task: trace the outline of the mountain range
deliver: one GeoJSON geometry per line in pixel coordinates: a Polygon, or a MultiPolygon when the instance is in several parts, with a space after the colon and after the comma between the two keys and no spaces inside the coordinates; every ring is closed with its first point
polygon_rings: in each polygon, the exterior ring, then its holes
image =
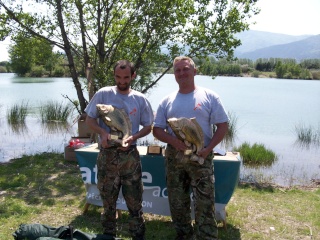
{"type": "Polygon", "coordinates": [[[235,36],[242,41],[242,45],[235,49],[235,57],[241,58],[245,58],[253,60],[260,58],[292,58],[300,61],[303,59],[320,59],[320,35],[307,35],[295,36],[283,34],[260,31],[252,30],[241,32],[235,36]]]}

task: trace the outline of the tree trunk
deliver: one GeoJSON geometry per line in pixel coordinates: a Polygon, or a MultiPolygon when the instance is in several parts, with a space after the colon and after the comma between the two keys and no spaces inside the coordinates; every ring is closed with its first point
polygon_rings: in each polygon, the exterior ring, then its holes
{"type": "Polygon", "coordinates": [[[71,49],[71,45],[68,38],[67,34],[65,30],[64,23],[62,15],[62,9],[61,0],[57,2],[57,16],[60,27],[61,33],[63,40],[64,44],[64,48],[68,61],[69,65],[68,65],[73,82],[76,89],[77,94],[80,106],[81,112],[84,113],[84,110],[87,104],[87,102],[85,98],[84,97],[81,84],[79,80],[77,71],[74,62],[74,60],[71,49]]]}

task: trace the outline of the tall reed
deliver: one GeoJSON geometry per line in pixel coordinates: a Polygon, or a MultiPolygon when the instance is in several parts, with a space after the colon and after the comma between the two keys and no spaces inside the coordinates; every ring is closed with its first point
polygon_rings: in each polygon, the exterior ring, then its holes
{"type": "Polygon", "coordinates": [[[50,122],[67,122],[68,119],[72,112],[72,106],[69,104],[65,104],[52,101],[48,101],[45,105],[40,107],[40,114],[41,120],[43,123],[50,122]]]}
{"type": "Polygon", "coordinates": [[[7,112],[7,120],[9,124],[21,124],[25,123],[25,121],[28,111],[28,102],[23,102],[19,104],[14,104],[7,112]]]}
{"type": "Polygon", "coordinates": [[[298,142],[301,146],[305,146],[307,147],[311,145],[319,145],[320,143],[320,124],[317,130],[314,126],[305,126],[304,124],[300,124],[296,126],[295,127],[295,131],[297,135],[297,144],[298,142]]]}
{"type": "Polygon", "coordinates": [[[225,148],[228,148],[229,146],[233,146],[234,143],[237,136],[238,127],[237,126],[238,117],[236,116],[234,112],[228,112],[229,120],[228,126],[228,130],[221,143],[221,144],[225,146],[225,148]]]}

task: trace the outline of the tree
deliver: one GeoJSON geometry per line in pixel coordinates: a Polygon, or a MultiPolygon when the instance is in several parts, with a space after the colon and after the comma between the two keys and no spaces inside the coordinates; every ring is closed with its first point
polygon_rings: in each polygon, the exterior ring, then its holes
{"type": "Polygon", "coordinates": [[[306,60],[302,60],[302,62],[300,64],[302,68],[313,69],[320,69],[320,59],[304,59],[306,60]]]}
{"type": "Polygon", "coordinates": [[[279,60],[276,64],[275,69],[275,73],[276,71],[277,78],[284,78],[284,76],[287,71],[287,66],[280,61],[279,60]]]}
{"type": "Polygon", "coordinates": [[[240,45],[240,40],[235,38],[234,34],[248,29],[248,19],[259,12],[255,6],[256,0],[234,0],[230,1],[218,0],[125,0],[32,0],[28,1],[18,0],[14,1],[0,0],[1,13],[0,18],[0,39],[9,34],[16,34],[21,31],[26,31],[30,34],[46,40],[51,44],[59,48],[65,53],[68,60],[69,70],[75,86],[80,106],[79,112],[83,112],[87,103],[83,93],[84,88],[79,81],[79,72],[89,69],[87,86],[89,91],[89,100],[97,89],[105,85],[113,85],[112,68],[115,62],[120,59],[128,59],[134,62],[138,70],[139,78],[134,82],[134,87],[144,92],[152,88],[171,67],[173,57],[183,54],[192,57],[203,57],[209,54],[232,57],[234,49],[240,45]],[[156,75],[152,74],[155,66],[161,64],[167,66],[161,73],[156,75]],[[81,61],[82,70],[75,65],[76,61],[81,61]]]}
{"type": "MultiPolygon", "coordinates": [[[[8,51],[10,57],[11,63],[11,67],[13,71],[14,72],[20,76],[24,76],[25,74],[31,70],[32,65],[32,61],[31,48],[29,48],[29,41],[21,41],[17,40],[17,44],[13,46],[10,47],[8,51]]],[[[16,39],[19,39],[18,35],[16,39]]]]}
{"type": "Polygon", "coordinates": [[[11,60],[10,65],[13,71],[20,76],[24,76],[26,73],[30,72],[33,66],[46,65],[53,55],[52,46],[45,40],[30,36],[20,33],[13,37],[14,44],[9,47],[9,56],[11,60]]]}

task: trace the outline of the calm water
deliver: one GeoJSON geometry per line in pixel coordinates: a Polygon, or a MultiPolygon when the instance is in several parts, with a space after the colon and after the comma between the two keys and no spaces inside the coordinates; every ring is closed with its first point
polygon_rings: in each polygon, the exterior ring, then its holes
{"type": "MultiPolygon", "coordinates": [[[[320,129],[320,85],[319,81],[244,78],[230,77],[218,77],[214,80],[206,76],[196,76],[196,84],[215,90],[219,94],[227,110],[235,114],[238,119],[236,144],[239,145],[244,142],[255,143],[261,143],[276,153],[280,159],[271,168],[260,170],[256,174],[260,172],[267,176],[272,175],[278,183],[291,184],[297,179],[298,183],[302,179],[308,181],[312,178],[320,178],[320,146],[313,146],[302,148],[295,144],[297,138],[294,130],[296,125],[303,124],[307,126],[311,126],[316,129],[320,129]]],[[[63,152],[64,146],[72,136],[77,136],[76,111],[70,119],[70,126],[50,129],[42,125],[37,114],[37,108],[49,100],[68,102],[62,95],[67,95],[72,99],[76,99],[76,92],[70,78],[58,78],[28,79],[16,77],[12,74],[0,74],[0,94],[1,98],[0,107],[0,162],[5,162],[13,158],[26,154],[47,151],[54,151],[63,152]],[[7,109],[14,104],[20,103],[22,101],[27,102],[32,109],[27,118],[26,129],[22,130],[12,129],[7,123],[6,117],[7,109]]],[[[160,100],[167,94],[178,89],[173,75],[167,74],[160,82],[156,88],[147,95],[155,112],[160,100]]],[[[243,173],[249,174],[255,170],[242,169],[243,173]]],[[[153,141],[152,136],[147,136],[148,140],[153,141]]]]}

